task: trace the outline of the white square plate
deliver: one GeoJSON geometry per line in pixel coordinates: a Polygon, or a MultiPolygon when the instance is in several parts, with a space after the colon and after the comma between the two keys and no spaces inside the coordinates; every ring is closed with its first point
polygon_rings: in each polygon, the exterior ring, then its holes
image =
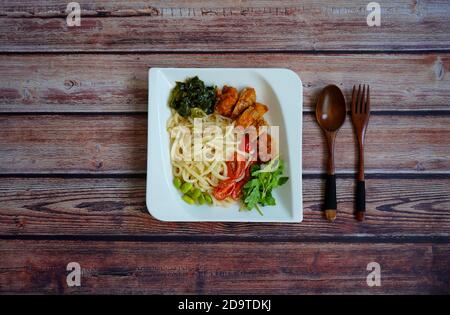
{"type": "Polygon", "coordinates": [[[302,197],[302,84],[300,79],[293,71],[286,69],[261,68],[257,69],[245,68],[150,68],[149,73],[148,141],[146,204],[151,215],[162,221],[223,221],[246,222],[301,222],[303,216],[302,197]],[[197,76],[208,85],[214,85],[221,87],[226,84],[241,89],[248,86],[255,88],[258,101],[269,106],[269,112],[264,116],[269,123],[274,126],[280,126],[279,133],[279,148],[281,156],[285,162],[285,173],[289,178],[288,182],[274,191],[274,196],[277,201],[277,206],[262,207],[263,217],[256,211],[239,211],[239,205],[225,208],[207,206],[189,205],[182,200],[180,194],[172,183],[173,179],[169,151],[169,136],[166,129],[166,124],[170,114],[168,103],[169,94],[176,81],[184,81],[187,77],[197,76]]]}

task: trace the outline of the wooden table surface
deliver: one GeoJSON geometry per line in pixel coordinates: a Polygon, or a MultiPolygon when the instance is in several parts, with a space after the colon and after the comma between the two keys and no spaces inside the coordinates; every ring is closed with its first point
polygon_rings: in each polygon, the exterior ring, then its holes
{"type": "Polygon", "coordinates": [[[450,1],[403,0],[381,3],[381,27],[369,27],[366,23],[368,1],[219,1],[81,1],[81,27],[67,27],[65,10],[68,1],[5,0],[0,3],[0,293],[226,293],[245,294],[348,293],[432,293],[449,294],[450,287],[450,1]],[[293,69],[302,78],[304,91],[303,162],[304,221],[300,224],[221,223],[168,223],[155,220],[148,213],[145,205],[148,67],[280,67],[293,69]],[[324,139],[314,119],[314,105],[319,89],[331,83],[339,85],[349,101],[353,84],[370,83],[373,110],[367,135],[366,154],[367,220],[361,223],[354,221],[355,139],[349,118],[337,138],[337,169],[338,219],[328,224],[322,214],[324,159],[324,139]],[[79,263],[83,269],[80,287],[68,287],[66,265],[73,261],[79,263]],[[378,262],[381,267],[381,286],[369,287],[366,282],[369,262],[378,262]]]}

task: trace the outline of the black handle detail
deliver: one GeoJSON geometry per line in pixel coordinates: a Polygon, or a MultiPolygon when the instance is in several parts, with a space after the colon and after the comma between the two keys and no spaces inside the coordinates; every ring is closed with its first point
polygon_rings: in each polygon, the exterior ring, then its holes
{"type": "Polygon", "coordinates": [[[335,175],[328,175],[327,173],[326,177],[325,198],[325,210],[331,209],[335,210],[337,209],[336,192],[336,179],[335,175]]]}
{"type": "Polygon", "coordinates": [[[364,212],[366,210],[365,203],[365,181],[357,181],[356,198],[356,211],[360,212],[364,212]]]}

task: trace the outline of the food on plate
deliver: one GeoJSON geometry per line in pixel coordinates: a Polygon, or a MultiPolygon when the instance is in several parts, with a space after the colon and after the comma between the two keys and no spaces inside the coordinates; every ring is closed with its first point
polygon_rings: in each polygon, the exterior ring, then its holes
{"type": "Polygon", "coordinates": [[[271,192],[283,184],[289,179],[283,175],[284,165],[274,145],[276,143],[269,133],[270,126],[263,116],[270,110],[268,106],[256,101],[256,90],[251,87],[243,88],[240,92],[234,87],[225,84],[221,89],[207,85],[197,77],[191,77],[182,82],[177,82],[170,95],[169,102],[172,112],[167,124],[170,140],[170,152],[174,186],[180,193],[182,200],[191,205],[228,206],[239,202],[241,211],[249,211],[255,209],[262,215],[261,207],[275,205],[276,201],[271,192]]]}
{"type": "Polygon", "coordinates": [[[182,184],[174,184],[175,187],[180,186],[180,191],[184,194],[188,194],[192,193],[191,188],[197,188],[204,192],[211,193],[221,180],[227,179],[227,169],[226,160],[215,158],[217,156],[224,156],[226,151],[232,152],[238,143],[233,135],[232,130],[227,130],[227,127],[233,126],[233,121],[216,113],[199,118],[197,122],[201,123],[203,131],[196,146],[193,140],[195,118],[191,117],[183,117],[174,110],[167,124],[167,128],[170,138],[170,152],[173,176],[177,177],[182,184]]]}
{"type": "Polygon", "coordinates": [[[268,111],[268,107],[265,105],[259,103],[255,103],[255,104],[248,107],[244,110],[236,120],[236,124],[245,128],[247,128],[252,125],[256,126],[258,122],[262,119],[263,115],[268,111]]]}
{"type": "Polygon", "coordinates": [[[219,99],[215,107],[216,111],[221,115],[226,117],[230,117],[234,107],[238,99],[238,92],[236,88],[225,85],[222,90],[218,90],[218,97],[219,99]]]}
{"type": "Polygon", "coordinates": [[[171,91],[169,102],[170,107],[174,109],[183,117],[202,117],[213,113],[216,102],[216,88],[213,86],[206,86],[203,81],[197,77],[190,78],[183,82],[177,82],[175,87],[171,91]]]}
{"type": "Polygon", "coordinates": [[[256,100],[256,91],[252,88],[245,88],[239,93],[239,97],[238,100],[235,105],[232,112],[231,117],[233,119],[237,118],[245,109],[254,104],[255,104],[256,100]]]}
{"type": "Polygon", "coordinates": [[[261,213],[259,206],[273,205],[277,204],[272,194],[273,189],[282,185],[288,181],[288,177],[282,176],[284,169],[283,161],[277,156],[268,163],[266,164],[253,164],[250,171],[250,177],[246,184],[243,187],[243,201],[245,209],[250,210],[254,208],[261,213]]]}

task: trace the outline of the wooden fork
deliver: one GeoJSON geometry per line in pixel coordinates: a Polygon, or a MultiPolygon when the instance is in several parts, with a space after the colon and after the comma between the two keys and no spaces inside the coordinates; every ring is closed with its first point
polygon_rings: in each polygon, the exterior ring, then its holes
{"type": "Polygon", "coordinates": [[[355,216],[358,221],[363,221],[365,214],[365,190],[364,167],[364,141],[366,129],[369,121],[370,111],[370,99],[369,86],[367,85],[367,90],[364,84],[361,91],[361,84],[360,84],[356,93],[356,86],[353,86],[351,114],[352,121],[354,126],[359,146],[359,169],[357,178],[356,201],[356,211],[355,216]]]}

